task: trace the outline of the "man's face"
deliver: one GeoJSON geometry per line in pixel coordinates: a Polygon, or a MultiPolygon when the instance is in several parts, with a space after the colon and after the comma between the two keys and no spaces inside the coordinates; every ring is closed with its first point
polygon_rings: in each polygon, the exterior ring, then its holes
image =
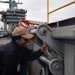
{"type": "Polygon", "coordinates": [[[22,37],[22,38],[16,41],[18,44],[19,45],[23,47],[25,47],[29,44],[29,40],[22,37]]]}

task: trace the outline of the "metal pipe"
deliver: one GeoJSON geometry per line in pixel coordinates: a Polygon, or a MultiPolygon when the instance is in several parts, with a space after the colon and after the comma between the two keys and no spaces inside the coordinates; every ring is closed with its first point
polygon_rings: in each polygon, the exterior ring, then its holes
{"type": "Polygon", "coordinates": [[[49,0],[47,0],[47,23],[49,23],[49,13],[48,15],[49,11],[49,0]]]}
{"type": "Polygon", "coordinates": [[[41,75],[45,75],[45,72],[44,68],[41,68],[41,73],[42,71],[41,75]]]}
{"type": "Polygon", "coordinates": [[[36,34],[36,29],[33,29],[28,32],[31,34],[36,34]]]}
{"type": "Polygon", "coordinates": [[[49,66],[50,62],[51,61],[46,58],[47,57],[41,56],[39,59],[43,62],[49,66]]]}
{"type": "Polygon", "coordinates": [[[75,3],[75,0],[73,1],[68,3],[60,7],[49,12],[48,14],[50,14],[56,11],[61,9],[74,3],[75,3]]]}

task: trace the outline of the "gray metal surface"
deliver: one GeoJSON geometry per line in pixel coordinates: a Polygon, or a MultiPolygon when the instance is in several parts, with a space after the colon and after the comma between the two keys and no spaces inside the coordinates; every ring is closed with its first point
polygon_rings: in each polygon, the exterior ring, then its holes
{"type": "MultiPolygon", "coordinates": [[[[62,63],[63,61],[62,60],[63,60],[63,55],[62,56],[63,53],[62,50],[64,50],[63,47],[64,46],[63,43],[57,40],[56,40],[51,37],[51,31],[52,31],[50,27],[48,27],[47,25],[40,25],[40,26],[39,25],[37,29],[29,29],[29,31],[31,34],[34,34],[36,36],[33,38],[33,40],[35,43],[41,47],[42,44],[43,44],[43,42],[46,43],[49,46],[49,51],[48,51],[44,53],[46,56],[43,57],[42,55],[39,59],[40,59],[40,61],[41,61],[47,65],[51,73],[52,72],[53,75],[60,75],[60,74],[63,75],[63,63],[62,63]],[[57,64],[61,64],[58,67],[61,66],[61,68],[58,70],[57,67],[53,66],[57,64]],[[60,59],[60,61],[59,62],[55,60],[59,60],[60,59]],[[60,62],[61,61],[61,62],[60,62]],[[60,63],[59,62],[60,62],[60,63]],[[57,71],[56,70],[57,70],[57,71]],[[61,74],[62,73],[62,74],[61,74]]],[[[43,71],[44,74],[47,75],[49,74],[47,73],[48,72],[47,69],[45,69],[45,73],[44,73],[44,70],[43,71]],[[47,71],[47,72],[46,71],[47,71]]]]}
{"type": "Polygon", "coordinates": [[[56,39],[69,39],[70,40],[75,39],[75,25],[70,25],[72,26],[68,26],[62,27],[52,28],[52,35],[51,36],[56,39]]]}
{"type": "MultiPolygon", "coordinates": [[[[75,71],[74,73],[75,69],[75,25],[67,26],[63,27],[51,28],[49,26],[45,25],[41,25],[36,29],[32,29],[31,28],[30,33],[35,35],[34,39],[33,39],[35,43],[41,47],[42,43],[43,45],[42,41],[43,42],[47,44],[49,48],[48,52],[45,52],[44,55],[39,58],[40,60],[41,61],[47,65],[50,71],[53,75],[75,75],[75,71]]],[[[43,73],[41,75],[44,73],[46,75],[50,75],[47,70],[47,68],[45,68],[43,69],[43,73]],[[44,69],[48,72],[46,73],[44,70],[44,69]]]]}
{"type": "Polygon", "coordinates": [[[63,62],[62,61],[58,59],[54,59],[50,60],[44,56],[41,56],[39,59],[47,65],[49,66],[49,70],[51,71],[53,75],[63,75],[64,71],[63,73],[63,62]]]}
{"type": "Polygon", "coordinates": [[[64,75],[75,75],[75,44],[73,44],[65,43],[65,48],[64,61],[64,75]]]}
{"type": "Polygon", "coordinates": [[[39,27],[35,30],[36,29],[32,29],[30,32],[31,34],[34,30],[37,37],[38,35],[38,38],[44,42],[49,46],[51,50],[53,50],[58,53],[58,54],[62,56],[63,53],[64,55],[64,50],[63,52],[64,48],[63,50],[64,46],[63,42],[60,41],[52,38],[51,34],[52,30],[49,26],[45,25],[42,25],[38,26],[39,27]]]}

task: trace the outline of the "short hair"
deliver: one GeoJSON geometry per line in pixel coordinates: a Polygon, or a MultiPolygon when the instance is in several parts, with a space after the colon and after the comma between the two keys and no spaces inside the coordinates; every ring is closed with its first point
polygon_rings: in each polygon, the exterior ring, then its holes
{"type": "Polygon", "coordinates": [[[21,36],[11,36],[12,41],[15,41],[22,38],[21,36]]]}

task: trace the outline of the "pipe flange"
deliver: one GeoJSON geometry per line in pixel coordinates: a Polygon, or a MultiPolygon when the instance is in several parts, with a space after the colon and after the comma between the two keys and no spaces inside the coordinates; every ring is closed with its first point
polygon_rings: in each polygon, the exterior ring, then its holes
{"type": "Polygon", "coordinates": [[[50,62],[49,66],[49,70],[55,75],[63,75],[63,62],[58,59],[54,59],[50,62]]]}
{"type": "Polygon", "coordinates": [[[47,28],[42,27],[40,30],[40,34],[44,36],[47,34],[47,28]]]}

